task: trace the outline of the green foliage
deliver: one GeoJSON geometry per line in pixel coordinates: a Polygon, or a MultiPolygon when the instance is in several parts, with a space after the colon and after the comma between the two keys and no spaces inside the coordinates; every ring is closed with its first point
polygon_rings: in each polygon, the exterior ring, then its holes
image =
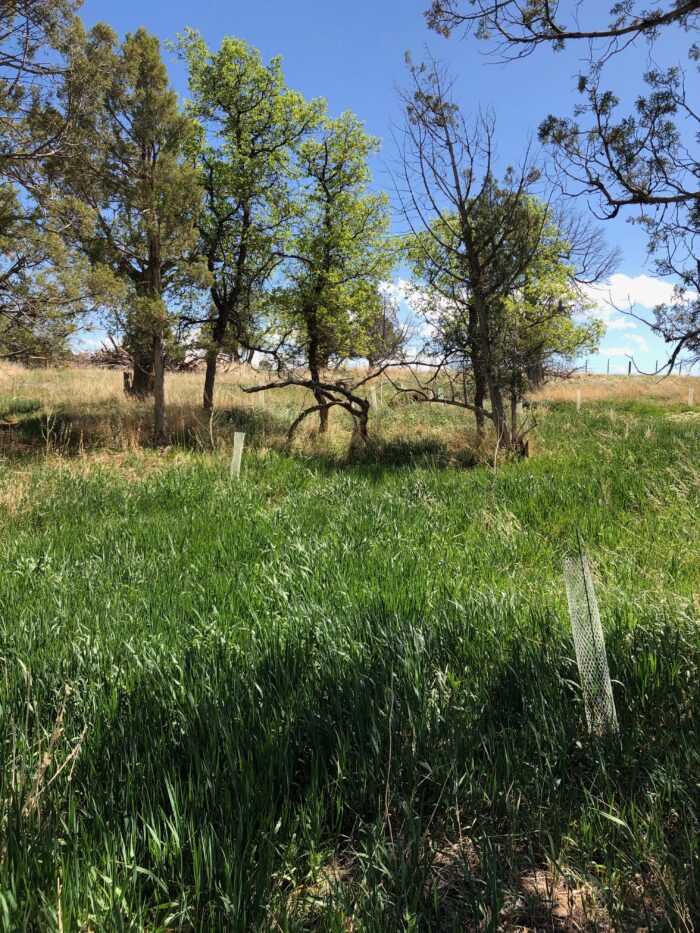
{"type": "Polygon", "coordinates": [[[114,305],[112,322],[125,334],[125,345],[135,356],[149,354],[153,336],[177,322],[179,303],[165,303],[166,296],[181,297],[186,289],[207,281],[206,267],[195,257],[196,223],[203,202],[196,169],[185,160],[185,149],[192,144],[195,129],[191,120],[181,113],[161,58],[159,40],[142,29],[128,35],[120,46],[109,28],[100,24],[92,30],[74,64],[93,80],[94,109],[83,117],[70,160],[49,161],[46,182],[54,193],[53,211],[65,225],[65,236],[70,246],[81,251],[95,267],[109,272],[125,291],[114,305]]]}
{"type": "Polygon", "coordinates": [[[379,286],[390,274],[396,260],[396,253],[389,236],[390,217],[388,196],[368,191],[370,176],[368,159],[378,151],[379,141],[365,132],[360,121],[352,113],[346,113],[336,120],[326,119],[319,134],[303,142],[299,151],[301,186],[299,194],[298,216],[289,246],[291,258],[286,270],[288,285],[276,296],[280,330],[290,332],[292,338],[286,348],[290,361],[317,369],[351,356],[364,357],[372,353],[371,339],[380,313],[379,286]]]}
{"type": "Polygon", "coordinates": [[[540,417],[547,456],[490,470],[330,468],[312,460],[247,455],[242,482],[232,486],[219,459],[120,461],[128,476],[45,461],[1,520],[0,642],[0,929],[54,929],[60,904],[63,929],[341,929],[352,923],[365,930],[485,928],[518,900],[524,875],[556,864],[579,884],[584,883],[615,929],[682,929],[698,912],[700,653],[697,618],[698,548],[697,421],[670,421],[661,405],[557,405],[540,417]],[[561,557],[577,548],[578,534],[594,564],[621,729],[621,746],[607,746],[587,736],[561,577],[561,557]],[[34,779],[47,748],[51,757],[32,805],[34,779]]]}
{"type": "Polygon", "coordinates": [[[83,37],[82,25],[76,14],[80,2],[72,0],[5,0],[0,7],[0,164],[0,176],[16,178],[39,159],[58,151],[65,152],[70,134],[70,119],[84,104],[88,88],[65,68],[71,52],[83,37]]]}
{"type": "Polygon", "coordinates": [[[462,222],[457,213],[447,213],[433,221],[428,228],[406,237],[407,256],[415,278],[425,286],[415,299],[430,327],[429,349],[431,354],[456,360],[471,360],[478,353],[479,327],[474,319],[475,285],[488,297],[492,364],[503,386],[516,388],[519,397],[528,386],[529,374],[558,368],[596,350],[603,333],[602,322],[588,315],[591,309],[575,281],[576,272],[567,259],[572,248],[555,222],[551,210],[536,198],[509,187],[508,177],[502,186],[487,178],[477,197],[466,204],[469,228],[469,247],[464,242],[462,222]],[[480,270],[478,283],[472,273],[472,264],[480,270]]]}
{"type": "Polygon", "coordinates": [[[56,357],[66,354],[68,338],[101,303],[120,295],[120,289],[103,271],[90,265],[82,256],[67,248],[62,238],[52,229],[45,212],[20,197],[16,189],[9,184],[0,187],[0,358],[23,359],[30,355],[56,357]]]}
{"type": "Polygon", "coordinates": [[[310,132],[317,128],[324,112],[324,101],[309,102],[286,86],[279,56],[266,65],[259,52],[242,40],[227,36],[218,52],[211,52],[200,35],[190,29],[178,38],[177,50],[188,66],[191,99],[186,109],[197,122],[198,131],[192,154],[200,170],[200,180],[205,193],[205,209],[199,220],[200,249],[213,276],[211,292],[213,307],[205,316],[204,338],[212,340],[214,348],[223,349],[227,343],[248,345],[257,341],[260,329],[258,294],[281,261],[298,208],[293,199],[293,182],[298,168],[296,159],[299,145],[310,132]]]}

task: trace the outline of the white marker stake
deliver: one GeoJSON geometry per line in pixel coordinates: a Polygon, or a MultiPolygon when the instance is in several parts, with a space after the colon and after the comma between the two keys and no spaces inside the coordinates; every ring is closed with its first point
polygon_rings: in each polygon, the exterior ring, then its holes
{"type": "Polygon", "coordinates": [[[265,409],[266,407],[266,403],[265,390],[260,391],[260,404],[261,408],[265,409]]]}
{"type": "Polygon", "coordinates": [[[581,390],[577,390],[576,397],[576,405],[577,411],[579,411],[581,407],[581,390]]]}
{"type": "Polygon", "coordinates": [[[240,478],[241,462],[245,436],[244,432],[236,432],[234,435],[233,451],[230,470],[230,478],[240,478]]]}
{"type": "Polygon", "coordinates": [[[691,388],[688,391],[688,406],[693,408],[694,404],[694,390],[695,389],[691,388]]]}
{"type": "Polygon", "coordinates": [[[377,409],[377,398],[376,389],[373,384],[370,389],[370,397],[371,407],[377,409]]]}

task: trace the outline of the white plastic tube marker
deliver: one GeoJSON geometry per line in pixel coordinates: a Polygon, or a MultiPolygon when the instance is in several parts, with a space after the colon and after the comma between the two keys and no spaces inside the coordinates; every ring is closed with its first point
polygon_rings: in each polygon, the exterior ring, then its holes
{"type": "Polygon", "coordinates": [[[241,465],[243,449],[245,437],[245,433],[241,432],[235,432],[232,457],[230,469],[230,478],[240,478],[241,465]]]}

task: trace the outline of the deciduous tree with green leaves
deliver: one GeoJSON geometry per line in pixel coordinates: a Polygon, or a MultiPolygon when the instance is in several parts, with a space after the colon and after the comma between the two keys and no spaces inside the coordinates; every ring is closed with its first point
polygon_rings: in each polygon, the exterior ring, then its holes
{"type": "Polygon", "coordinates": [[[478,397],[474,374],[488,352],[488,369],[503,399],[507,436],[501,427],[499,443],[520,446],[528,427],[518,423],[517,408],[527,391],[553,375],[566,375],[583,353],[595,352],[603,332],[602,322],[590,316],[591,307],[577,281],[577,269],[570,263],[572,248],[554,222],[552,210],[535,198],[523,196],[520,212],[507,203],[506,192],[495,185],[487,210],[475,210],[472,215],[472,248],[477,254],[477,261],[487,264],[488,244],[502,229],[504,208],[514,217],[519,213],[523,236],[513,254],[505,241],[493,271],[497,279],[502,277],[502,286],[488,290],[490,337],[487,347],[481,339],[473,285],[479,279],[466,272],[454,233],[458,226],[457,216],[436,220],[429,229],[408,237],[408,256],[416,282],[410,294],[411,303],[424,322],[425,339],[417,354],[413,384],[407,388],[414,401],[453,405],[474,412],[478,431],[483,434],[486,420],[497,426],[497,414],[486,406],[486,392],[478,397]]]}
{"type": "Polygon", "coordinates": [[[205,195],[205,208],[199,219],[199,249],[206,259],[211,276],[210,302],[204,314],[192,318],[206,351],[204,409],[213,409],[217,358],[222,351],[247,352],[260,338],[259,295],[281,263],[298,204],[292,193],[300,143],[318,126],[325,109],[322,101],[309,102],[285,85],[281,57],[265,63],[259,52],[241,39],[225,38],[218,52],[212,52],[199,34],[190,29],[178,38],[177,49],[188,66],[190,96],[188,110],[200,128],[196,158],[205,195]]]}
{"type": "Polygon", "coordinates": [[[272,353],[278,364],[278,378],[248,391],[294,385],[310,389],[315,403],[304,408],[289,430],[290,440],[300,423],[312,413],[319,413],[319,432],[327,431],[329,409],[340,406],[354,418],[354,440],[361,445],[367,439],[369,405],[362,388],[386,366],[399,347],[400,339],[378,352],[383,339],[378,323],[383,312],[379,286],[388,278],[397,258],[389,232],[390,220],[389,202],[386,194],[370,192],[368,159],[379,150],[379,140],[366,133],[358,118],[348,111],[335,120],[325,119],[319,132],[299,147],[300,178],[298,216],[289,244],[285,269],[285,283],[272,293],[267,311],[274,336],[260,348],[272,353]],[[346,365],[350,361],[371,358],[374,365],[361,371],[346,365]]]}

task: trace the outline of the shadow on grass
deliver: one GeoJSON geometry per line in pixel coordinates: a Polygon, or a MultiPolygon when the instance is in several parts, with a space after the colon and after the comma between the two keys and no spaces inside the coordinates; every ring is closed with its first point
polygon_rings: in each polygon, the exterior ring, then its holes
{"type": "MultiPolygon", "coordinates": [[[[218,637],[162,651],[159,642],[144,643],[135,661],[125,660],[118,679],[96,686],[90,733],[76,765],[73,786],[86,805],[70,844],[88,855],[95,867],[129,845],[139,873],[119,867],[120,901],[115,907],[149,919],[172,905],[163,902],[162,884],[186,892],[195,915],[211,917],[210,928],[228,929],[233,916],[247,928],[266,928],[271,897],[278,892],[280,914],[307,899],[309,910],[329,908],[333,893],[307,883],[321,859],[348,853],[342,871],[349,916],[359,918],[361,929],[402,929],[404,916],[416,917],[417,929],[605,929],[604,900],[616,910],[612,928],[683,929],[670,904],[612,903],[606,874],[616,873],[617,898],[624,896],[627,878],[642,886],[638,850],[644,820],[658,820],[664,809],[649,792],[661,763],[639,736],[626,754],[580,738],[581,711],[573,687],[569,644],[558,637],[553,618],[543,617],[520,638],[511,618],[493,618],[508,631],[491,635],[481,613],[448,612],[424,628],[409,605],[399,616],[381,600],[343,632],[314,625],[292,627],[281,641],[274,632],[246,643],[218,637]],[[599,808],[606,798],[630,813],[630,803],[643,809],[634,831],[599,808]],[[589,877],[591,894],[554,874],[563,852],[572,857],[571,877],[589,877]]],[[[8,849],[34,885],[27,890],[55,891],[59,858],[46,831],[29,835],[18,812],[8,834],[8,849]]],[[[676,889],[692,908],[691,835],[671,823],[656,842],[681,856],[670,864],[676,889]]],[[[689,743],[694,727],[686,721],[677,732],[672,750],[680,765],[692,765],[689,743]]],[[[683,780],[667,788],[671,810],[683,796],[683,780]]],[[[65,903],[77,910],[83,892],[76,888],[65,903]]],[[[682,700],[684,685],[677,683],[673,699],[682,700]]]]}
{"type": "MultiPolygon", "coordinates": [[[[232,444],[234,432],[245,432],[247,448],[269,447],[293,459],[301,460],[323,470],[345,470],[357,468],[384,469],[411,467],[435,469],[476,467],[482,463],[477,452],[466,440],[460,447],[436,435],[420,436],[410,435],[386,438],[372,433],[364,449],[353,448],[350,432],[327,441],[314,433],[302,435],[290,448],[287,444],[287,431],[293,419],[292,413],[252,407],[230,407],[216,412],[213,417],[204,412],[185,406],[168,406],[168,446],[183,451],[210,452],[232,444]]],[[[61,411],[48,414],[40,411],[14,418],[11,426],[0,432],[0,455],[5,461],[16,462],[52,452],[71,458],[87,450],[125,451],[151,446],[152,418],[150,407],[136,405],[132,407],[86,412],[61,411]]]]}

